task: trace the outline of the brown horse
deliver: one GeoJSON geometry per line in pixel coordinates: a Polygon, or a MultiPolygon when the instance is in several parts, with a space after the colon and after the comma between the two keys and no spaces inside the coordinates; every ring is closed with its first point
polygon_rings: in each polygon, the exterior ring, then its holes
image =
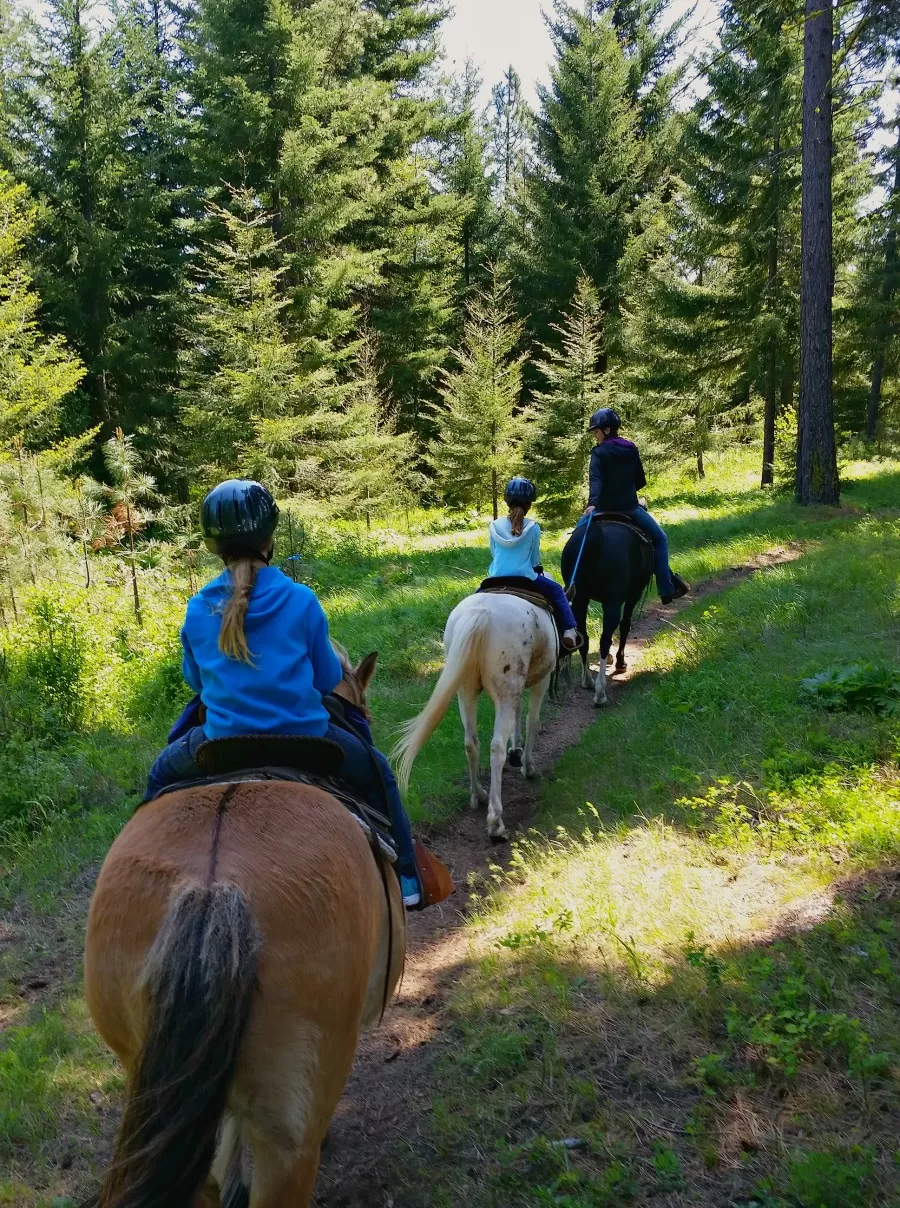
{"type": "MultiPolygon", "coordinates": [[[[85,995],[96,1026],[128,1071],[127,1096],[114,1156],[96,1202],[103,1208],[225,1208],[249,1203],[254,1208],[303,1208],[311,1203],[322,1142],[351,1068],[361,1029],[376,1021],[403,968],[406,922],[395,875],[379,865],[359,824],[344,806],[325,791],[295,783],[263,782],[187,788],[143,806],[118,836],[102,868],[89,913],[85,957],[85,995]]],[[[346,664],[340,693],[360,707],[375,664],[371,655],[355,669],[346,664]]]]}

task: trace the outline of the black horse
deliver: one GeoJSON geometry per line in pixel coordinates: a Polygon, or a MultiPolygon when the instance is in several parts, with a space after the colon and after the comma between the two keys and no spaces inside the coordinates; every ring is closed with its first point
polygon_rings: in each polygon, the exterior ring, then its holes
{"type": "Polygon", "coordinates": [[[606,666],[616,628],[620,628],[615,672],[626,670],[624,652],[635,608],[648,586],[653,570],[652,547],[639,531],[622,519],[606,516],[592,521],[586,539],[583,527],[575,529],[563,550],[561,563],[564,582],[570,584],[583,539],[584,549],[578,567],[572,606],[582,639],[583,687],[595,687],[594,705],[606,704],[606,666]],[[587,622],[588,607],[591,600],[600,601],[603,609],[603,627],[600,646],[600,671],[594,683],[589,669],[587,622]]]}

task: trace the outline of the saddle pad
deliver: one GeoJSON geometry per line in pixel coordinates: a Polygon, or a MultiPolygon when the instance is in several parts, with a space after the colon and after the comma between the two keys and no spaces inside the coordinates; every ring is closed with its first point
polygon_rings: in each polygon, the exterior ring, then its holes
{"type": "Polygon", "coordinates": [[[489,593],[514,595],[533,605],[541,608],[549,613],[553,613],[552,603],[544,596],[530,585],[532,581],[522,577],[511,577],[497,577],[485,579],[477,590],[477,593],[489,593]]]}
{"type": "Polygon", "coordinates": [[[288,768],[310,773],[315,776],[339,776],[345,756],[339,745],[329,739],[315,737],[248,734],[234,737],[207,740],[197,750],[195,758],[202,770],[212,776],[235,773],[251,768],[288,768]]]}

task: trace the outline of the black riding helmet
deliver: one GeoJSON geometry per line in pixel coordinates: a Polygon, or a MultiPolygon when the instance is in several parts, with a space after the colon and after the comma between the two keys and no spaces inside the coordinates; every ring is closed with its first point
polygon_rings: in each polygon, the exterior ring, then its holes
{"type": "Polygon", "coordinates": [[[207,548],[221,557],[261,556],[277,525],[279,508],[270,492],[257,481],[243,479],[229,479],[214,487],[206,496],[201,507],[201,529],[207,548]]]}
{"type": "Polygon", "coordinates": [[[534,484],[529,479],[522,477],[514,477],[507,484],[504,491],[504,497],[506,504],[510,507],[521,507],[526,511],[534,502],[537,496],[537,490],[534,484]]]}
{"type": "Polygon", "coordinates": [[[597,429],[604,429],[608,427],[616,431],[621,427],[621,420],[616,411],[610,408],[601,408],[594,412],[589,423],[589,431],[593,431],[597,429]]]}

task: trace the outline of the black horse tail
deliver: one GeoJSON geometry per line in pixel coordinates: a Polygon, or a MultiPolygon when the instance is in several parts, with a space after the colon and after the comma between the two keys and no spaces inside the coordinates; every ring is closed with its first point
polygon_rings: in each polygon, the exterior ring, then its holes
{"type": "Polygon", "coordinates": [[[146,1037],[130,1082],[112,1164],[105,1177],[98,1199],[99,1208],[191,1208],[208,1175],[243,1033],[256,989],[260,937],[250,906],[241,891],[233,886],[215,883],[210,886],[189,885],[173,900],[145,966],[142,982],[148,998],[146,1037]]]}

